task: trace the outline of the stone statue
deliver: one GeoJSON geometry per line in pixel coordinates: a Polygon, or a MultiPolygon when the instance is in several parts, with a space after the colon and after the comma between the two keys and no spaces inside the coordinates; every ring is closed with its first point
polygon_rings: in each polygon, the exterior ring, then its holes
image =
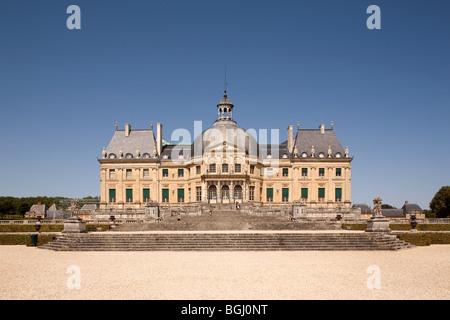
{"type": "Polygon", "coordinates": [[[315,150],[314,146],[312,146],[311,153],[311,157],[314,157],[315,155],[315,150]]]}
{"type": "Polygon", "coordinates": [[[382,200],[381,198],[377,196],[373,201],[374,204],[373,215],[377,217],[382,216],[381,206],[382,204],[382,200]]]}
{"type": "Polygon", "coordinates": [[[70,209],[72,213],[71,216],[74,217],[78,218],[79,210],[79,200],[77,199],[72,199],[71,202],[70,209]]]}
{"type": "Polygon", "coordinates": [[[347,145],[345,151],[345,157],[347,158],[349,154],[349,150],[347,145]]]}
{"type": "Polygon", "coordinates": [[[331,158],[332,156],[332,151],[331,146],[329,146],[328,151],[328,157],[331,158]]]}
{"type": "Polygon", "coordinates": [[[106,152],[105,147],[103,147],[102,155],[103,159],[105,159],[107,155],[106,152]]]}

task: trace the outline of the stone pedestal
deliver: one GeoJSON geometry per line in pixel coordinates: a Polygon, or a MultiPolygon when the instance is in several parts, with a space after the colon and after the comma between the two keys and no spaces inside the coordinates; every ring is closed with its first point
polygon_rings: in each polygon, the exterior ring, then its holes
{"type": "Polygon", "coordinates": [[[64,221],[64,229],[61,233],[86,233],[86,222],[82,221],[82,219],[77,217],[72,217],[64,221]]]}
{"type": "Polygon", "coordinates": [[[376,216],[374,217],[373,217],[367,221],[367,227],[365,231],[368,232],[391,232],[391,230],[389,227],[389,220],[382,216],[376,216]]]}

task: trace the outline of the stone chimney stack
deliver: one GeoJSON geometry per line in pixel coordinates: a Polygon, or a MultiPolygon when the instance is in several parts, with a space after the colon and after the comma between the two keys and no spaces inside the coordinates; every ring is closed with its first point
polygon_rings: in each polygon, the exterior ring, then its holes
{"type": "Polygon", "coordinates": [[[163,141],[162,132],[162,125],[161,123],[157,123],[157,139],[156,137],[157,151],[158,155],[161,155],[162,147],[162,139],[163,141]]]}
{"type": "Polygon", "coordinates": [[[293,126],[291,125],[289,125],[287,129],[287,139],[288,151],[291,152],[292,152],[293,144],[293,126]]]}
{"type": "Polygon", "coordinates": [[[408,205],[410,203],[407,201],[405,201],[405,205],[408,205]]]}
{"type": "Polygon", "coordinates": [[[128,123],[126,123],[125,126],[125,136],[128,137],[130,133],[131,129],[131,125],[128,123]]]}
{"type": "Polygon", "coordinates": [[[323,134],[324,134],[325,130],[325,126],[326,125],[322,124],[318,127],[320,128],[320,133],[323,134]]]}

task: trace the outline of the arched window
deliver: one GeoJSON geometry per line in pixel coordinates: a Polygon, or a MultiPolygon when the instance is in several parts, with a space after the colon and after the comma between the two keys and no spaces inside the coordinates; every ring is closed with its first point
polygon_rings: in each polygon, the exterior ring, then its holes
{"type": "Polygon", "coordinates": [[[222,186],[221,194],[221,198],[224,199],[229,199],[230,194],[229,193],[229,186],[227,185],[223,185],[225,186],[222,186]]]}
{"type": "Polygon", "coordinates": [[[237,184],[234,188],[234,199],[237,200],[242,200],[242,186],[238,185],[237,184]]]}
{"type": "Polygon", "coordinates": [[[208,192],[208,200],[216,200],[217,198],[217,187],[215,185],[211,185],[210,187],[209,185],[208,192]]]}

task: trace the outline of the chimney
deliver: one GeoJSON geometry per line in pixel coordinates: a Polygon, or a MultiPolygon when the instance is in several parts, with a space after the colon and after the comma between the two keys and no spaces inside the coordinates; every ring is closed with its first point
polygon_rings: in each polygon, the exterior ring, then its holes
{"type": "Polygon", "coordinates": [[[318,127],[320,128],[320,133],[323,134],[324,134],[325,130],[325,126],[326,125],[322,124],[318,127]]]}
{"type": "Polygon", "coordinates": [[[162,133],[162,125],[161,123],[157,123],[157,139],[156,137],[157,151],[158,155],[161,155],[162,147],[162,138],[163,140],[162,133]]]}
{"type": "Polygon", "coordinates": [[[131,129],[131,125],[128,123],[126,123],[125,126],[125,136],[128,137],[130,133],[131,129]]]}
{"type": "Polygon", "coordinates": [[[287,129],[287,139],[288,151],[291,152],[292,152],[293,144],[293,126],[291,125],[289,125],[287,129]]]}
{"type": "Polygon", "coordinates": [[[408,205],[410,203],[407,201],[405,201],[405,205],[408,205]]]}

